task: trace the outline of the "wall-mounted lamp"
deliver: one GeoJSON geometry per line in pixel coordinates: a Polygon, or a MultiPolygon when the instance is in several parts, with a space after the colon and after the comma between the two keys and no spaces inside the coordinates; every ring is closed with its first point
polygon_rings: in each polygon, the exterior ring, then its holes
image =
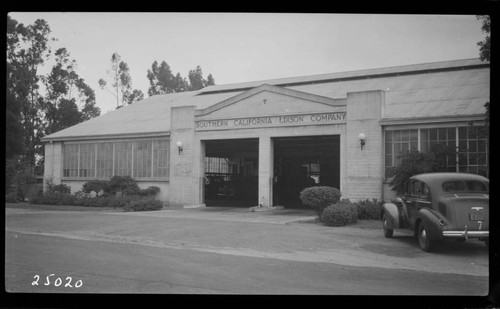
{"type": "Polygon", "coordinates": [[[360,133],[358,136],[358,137],[360,141],[361,149],[362,151],[364,144],[365,146],[366,135],[364,133],[360,133]]]}
{"type": "Polygon", "coordinates": [[[176,146],[177,144],[179,155],[180,155],[183,150],[183,145],[181,141],[177,141],[176,146]]]}

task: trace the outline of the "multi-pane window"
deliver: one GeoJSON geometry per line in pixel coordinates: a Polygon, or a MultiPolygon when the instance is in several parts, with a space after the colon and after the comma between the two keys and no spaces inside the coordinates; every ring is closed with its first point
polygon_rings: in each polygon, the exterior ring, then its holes
{"type": "Polygon", "coordinates": [[[157,140],[153,142],[153,177],[167,177],[168,175],[169,160],[168,156],[169,150],[169,144],[167,140],[157,140]]]}
{"type": "Polygon", "coordinates": [[[95,144],[80,144],[79,147],[80,158],[79,159],[80,164],[79,167],[79,177],[95,177],[95,144]]]}
{"type": "Polygon", "coordinates": [[[233,169],[232,169],[228,159],[227,158],[217,157],[205,157],[205,172],[208,173],[227,174],[231,174],[231,170],[235,170],[233,169]]]}
{"type": "Polygon", "coordinates": [[[446,162],[446,170],[452,172],[468,172],[488,176],[488,154],[486,130],[482,127],[458,127],[432,128],[401,130],[387,130],[384,132],[385,150],[385,172],[387,178],[392,177],[394,173],[394,168],[398,166],[400,162],[400,158],[403,153],[410,150],[417,150],[424,153],[428,153],[436,150],[440,147],[445,147],[451,150],[458,150],[458,155],[448,155],[446,162]]]}
{"type": "Polygon", "coordinates": [[[392,176],[393,171],[394,167],[398,166],[400,162],[400,158],[401,154],[407,151],[412,150],[418,150],[418,129],[412,129],[410,130],[401,130],[385,131],[385,159],[386,175],[392,176]]]}
{"type": "Polygon", "coordinates": [[[110,178],[113,174],[113,143],[97,143],[96,173],[96,177],[101,178],[110,178]]]}
{"type": "Polygon", "coordinates": [[[466,172],[478,174],[485,176],[488,176],[487,162],[488,158],[488,149],[486,131],[483,127],[462,127],[458,129],[458,167],[460,172],[466,172]]]}
{"type": "Polygon", "coordinates": [[[152,141],[139,141],[134,143],[134,177],[140,178],[143,177],[151,177],[152,152],[152,141]]]}
{"type": "Polygon", "coordinates": [[[121,176],[131,176],[135,178],[164,178],[168,177],[169,171],[169,142],[167,139],[147,140],[118,142],[75,144],[63,144],[63,177],[100,178],[109,178],[114,175],[121,176]]]}
{"type": "Polygon", "coordinates": [[[63,145],[63,177],[78,177],[78,153],[79,145],[75,144],[71,145],[64,144],[66,145],[63,145]]]}

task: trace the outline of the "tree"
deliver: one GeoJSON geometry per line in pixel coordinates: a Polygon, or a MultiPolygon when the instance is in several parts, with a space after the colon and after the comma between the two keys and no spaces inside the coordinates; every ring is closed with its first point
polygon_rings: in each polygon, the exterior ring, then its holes
{"type": "Polygon", "coordinates": [[[480,59],[483,61],[490,61],[490,42],[491,36],[490,38],[491,24],[491,17],[488,15],[479,15],[475,17],[482,22],[482,26],[481,28],[483,33],[486,33],[486,36],[484,40],[477,43],[479,47],[480,55],[480,59]]]}
{"type": "Polygon", "coordinates": [[[175,85],[176,78],[172,73],[169,65],[164,61],[161,62],[160,66],[158,66],[158,62],[154,60],[151,70],[147,70],[147,77],[150,83],[150,87],[148,90],[148,95],[150,96],[158,94],[162,94],[176,92],[175,85]]]}
{"type": "MultiPolygon", "coordinates": [[[[490,45],[491,17],[488,15],[478,15],[476,18],[482,22],[482,32],[486,34],[486,36],[484,40],[477,43],[479,49],[480,59],[483,61],[490,61],[490,45]]],[[[490,149],[489,145],[490,145],[489,139],[490,111],[490,102],[486,102],[484,105],[485,109],[485,124],[484,128],[486,132],[488,149],[488,157],[487,161],[489,167],[489,161],[490,163],[489,157],[490,149]]]]}
{"type": "Polygon", "coordinates": [[[447,166],[447,162],[454,162],[457,155],[456,149],[452,146],[439,144],[432,147],[430,152],[426,153],[423,153],[416,150],[411,150],[403,153],[400,157],[400,163],[394,170],[395,177],[391,180],[390,184],[393,190],[399,193],[404,191],[405,185],[411,176],[423,173],[440,172],[444,172],[448,170],[447,166]]]}
{"type": "Polygon", "coordinates": [[[200,66],[198,66],[194,69],[189,71],[188,76],[190,83],[189,91],[190,90],[198,90],[204,88],[206,82],[203,78],[203,74],[202,70],[200,66]]]}
{"type": "Polygon", "coordinates": [[[138,90],[132,90],[132,79],[130,75],[130,71],[127,63],[123,62],[120,55],[116,52],[111,55],[111,70],[108,71],[108,75],[111,77],[112,83],[111,85],[114,91],[114,92],[107,88],[107,81],[101,78],[98,82],[101,88],[107,90],[116,97],[117,103],[117,109],[127,104],[131,104],[135,102],[140,98],[144,97],[142,91],[138,90]],[[119,103],[121,98],[121,104],[119,103]]]}
{"type": "Polygon", "coordinates": [[[47,122],[46,135],[74,125],[100,115],[100,109],[96,106],[95,93],[75,71],[76,65],[76,61],[71,59],[68,51],[64,48],[60,48],[55,52],[56,62],[50,73],[45,79],[47,94],[42,104],[43,105],[47,122]]]}
{"type": "Polygon", "coordinates": [[[19,146],[14,144],[15,152],[21,155],[26,166],[35,166],[37,159],[44,151],[40,140],[44,131],[44,117],[40,104],[41,100],[40,87],[41,76],[37,72],[49,57],[51,52],[48,44],[50,40],[50,28],[46,21],[38,19],[31,25],[20,24],[8,15],[7,30],[7,97],[9,114],[6,113],[7,120],[18,124],[8,129],[7,137],[11,139],[20,133],[19,127],[22,127],[22,141],[24,148],[21,154],[19,146]]]}

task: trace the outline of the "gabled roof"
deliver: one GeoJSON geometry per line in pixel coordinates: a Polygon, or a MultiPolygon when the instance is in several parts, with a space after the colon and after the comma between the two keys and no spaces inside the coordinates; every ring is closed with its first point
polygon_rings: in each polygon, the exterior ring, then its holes
{"type": "Polygon", "coordinates": [[[335,99],[345,99],[349,92],[385,90],[385,103],[381,123],[401,122],[444,117],[463,117],[480,116],[484,114],[484,103],[489,102],[490,84],[489,63],[482,62],[478,59],[460,60],[338,73],[224,85],[210,86],[198,91],[151,96],[141,101],[44,137],[43,141],[62,140],[89,139],[154,135],[168,135],[170,131],[170,109],[174,106],[195,106],[202,115],[256,92],[265,90],[314,100],[329,104],[335,99]]]}

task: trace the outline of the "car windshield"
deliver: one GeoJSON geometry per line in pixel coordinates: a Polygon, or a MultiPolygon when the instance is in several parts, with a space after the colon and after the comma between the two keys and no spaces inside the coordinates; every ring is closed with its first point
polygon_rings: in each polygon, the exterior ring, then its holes
{"type": "Polygon", "coordinates": [[[452,181],[444,182],[442,185],[443,191],[456,193],[457,192],[475,192],[488,193],[488,186],[486,183],[478,181],[467,181],[459,180],[457,181],[452,181]]]}

